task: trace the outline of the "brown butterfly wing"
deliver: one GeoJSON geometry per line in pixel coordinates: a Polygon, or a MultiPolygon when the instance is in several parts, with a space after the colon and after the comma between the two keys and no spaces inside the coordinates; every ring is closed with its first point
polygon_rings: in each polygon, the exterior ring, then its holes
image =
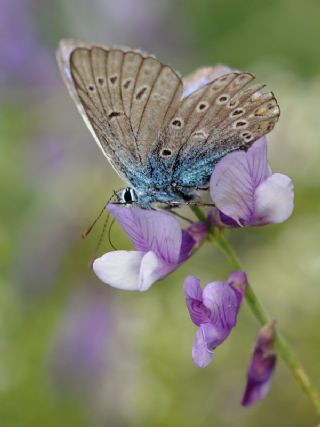
{"type": "Polygon", "coordinates": [[[91,46],[87,44],[64,41],[60,45],[57,56],[60,69],[70,93],[86,123],[98,144],[115,169],[123,176],[129,179],[135,169],[137,174],[144,172],[145,161],[153,141],[157,138],[163,125],[176,109],[182,92],[182,82],[178,75],[170,68],[153,57],[139,51],[135,51],[124,48],[109,48],[101,46],[91,46]]]}

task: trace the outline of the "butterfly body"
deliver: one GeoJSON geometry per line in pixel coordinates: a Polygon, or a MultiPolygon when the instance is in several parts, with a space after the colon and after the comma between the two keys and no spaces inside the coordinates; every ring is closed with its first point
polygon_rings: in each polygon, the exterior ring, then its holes
{"type": "Polygon", "coordinates": [[[202,85],[183,97],[194,76],[183,81],[175,71],[155,58],[142,52],[123,48],[110,48],[78,42],[62,41],[57,54],[58,61],[62,75],[72,97],[92,134],[103,153],[117,172],[132,187],[132,192],[120,192],[119,201],[126,204],[129,200],[148,210],[158,203],[176,205],[198,201],[197,190],[206,187],[215,166],[223,156],[233,151],[249,148],[254,141],[271,130],[279,117],[279,108],[273,94],[260,92],[263,86],[257,85],[246,90],[241,91],[254,77],[251,73],[230,72],[215,79],[213,68],[200,69],[202,85]]]}

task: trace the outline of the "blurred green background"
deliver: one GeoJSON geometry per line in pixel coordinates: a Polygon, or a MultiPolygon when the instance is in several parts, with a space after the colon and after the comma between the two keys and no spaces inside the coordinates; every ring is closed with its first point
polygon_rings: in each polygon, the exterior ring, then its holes
{"type": "MultiPolygon", "coordinates": [[[[74,426],[79,427],[121,426],[130,427],[212,426],[265,427],[269,426],[294,427],[315,426],[317,422],[310,405],[284,364],[279,362],[270,396],[251,409],[240,407],[246,371],[258,326],[247,306],[243,306],[237,326],[229,338],[216,352],[214,362],[203,371],[192,364],[191,350],[195,329],[188,316],[183,297],[182,284],[186,274],[197,274],[203,282],[225,279],[230,271],[227,262],[213,247],[204,246],[186,265],[144,294],[126,293],[111,288],[99,282],[88,266],[100,233],[100,225],[86,242],[81,240],[81,232],[89,224],[108,197],[121,183],[92,140],[63,85],[55,61],[55,50],[59,39],[67,37],[144,48],[186,75],[200,65],[221,63],[253,72],[276,93],[282,112],[280,121],[269,138],[269,156],[273,170],[288,174],[294,180],[296,192],[294,215],[283,225],[233,231],[228,234],[241,255],[253,285],[301,358],[316,385],[320,390],[320,290],[320,221],[320,119],[320,1],[271,0],[267,1],[189,0],[71,0],[67,1],[1,0],[0,27],[0,171],[1,205],[0,240],[1,262],[0,307],[0,427],[74,426]]],[[[130,248],[130,244],[116,225],[112,233],[117,248],[130,248]]],[[[102,251],[111,250],[106,240],[102,251]]]]}

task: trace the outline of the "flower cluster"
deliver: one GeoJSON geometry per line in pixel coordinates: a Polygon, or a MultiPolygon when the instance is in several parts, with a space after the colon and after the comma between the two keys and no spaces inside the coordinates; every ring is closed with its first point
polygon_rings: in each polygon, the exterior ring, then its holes
{"type": "MultiPolygon", "coordinates": [[[[93,270],[103,282],[120,289],[146,291],[152,284],[170,274],[188,259],[196,247],[208,237],[209,228],[240,227],[258,226],[285,221],[292,214],[294,193],[291,179],[285,175],[272,172],[267,160],[267,138],[261,137],[246,152],[239,151],[226,155],[218,164],[213,171],[210,182],[210,195],[215,206],[209,212],[205,222],[196,222],[187,228],[182,229],[177,219],[170,214],[154,210],[145,210],[134,207],[129,208],[111,204],[107,208],[120,224],[135,247],[135,250],[127,251],[120,250],[107,253],[93,262],[93,270]]],[[[204,368],[212,361],[214,349],[225,341],[236,324],[238,313],[248,285],[247,276],[243,271],[236,271],[231,274],[226,282],[219,281],[211,282],[201,289],[199,278],[190,275],[185,281],[184,290],[186,303],[192,322],[198,327],[192,350],[192,358],[199,367],[204,368]]],[[[269,389],[276,362],[274,347],[275,337],[275,323],[273,322],[259,332],[248,372],[247,384],[242,402],[245,407],[264,397],[269,389]]],[[[184,80],[185,86],[184,97],[216,77],[229,71],[227,67],[219,66],[211,69],[202,69],[199,73],[184,80]]]]}
{"type": "MultiPolygon", "coordinates": [[[[186,261],[192,252],[193,248],[207,237],[207,226],[201,222],[194,223],[186,229],[182,230],[178,220],[168,213],[152,210],[146,210],[135,207],[129,208],[118,205],[110,204],[107,208],[120,224],[136,248],[136,251],[117,251],[109,252],[94,261],[93,270],[100,279],[111,286],[122,289],[146,291],[154,283],[168,275],[186,261]]],[[[266,139],[261,137],[247,152],[235,152],[227,155],[217,164],[210,181],[210,194],[216,206],[208,212],[208,221],[219,227],[235,227],[256,226],[282,222],[286,220],[291,214],[293,209],[293,184],[288,176],[277,173],[273,174],[267,160],[267,152],[266,139]]]]}

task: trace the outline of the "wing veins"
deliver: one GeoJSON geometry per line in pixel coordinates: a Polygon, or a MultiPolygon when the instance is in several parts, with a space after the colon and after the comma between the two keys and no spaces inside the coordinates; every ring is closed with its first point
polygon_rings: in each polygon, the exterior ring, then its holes
{"type": "MultiPolygon", "coordinates": [[[[217,96],[217,93],[213,98],[210,104],[205,113],[202,117],[199,118],[198,122],[194,126],[189,134],[188,138],[183,142],[182,146],[183,146],[187,143],[188,143],[192,135],[195,130],[199,125],[207,116],[209,114],[211,107],[212,109],[213,104],[216,100],[217,96]]],[[[241,73],[237,73],[224,87],[219,90],[219,92],[226,90],[239,75],[241,73]]],[[[216,81],[215,80],[212,82],[207,84],[208,88],[205,93],[207,93],[208,89],[211,88],[212,84],[216,81]]],[[[222,105],[218,109],[216,113],[217,114],[226,106],[222,105]]]]}
{"type": "MultiPolygon", "coordinates": [[[[178,84],[172,97],[171,98],[170,103],[169,103],[163,118],[160,129],[163,128],[163,123],[167,120],[168,122],[167,114],[171,106],[171,104],[176,95],[178,90],[179,90],[180,86],[180,82],[178,82],[178,84]]],[[[175,113],[175,111],[172,116],[172,117],[169,118],[169,121],[173,116],[174,118],[175,113]]]]}
{"type": "Polygon", "coordinates": [[[159,77],[161,72],[164,67],[164,66],[161,62],[160,64],[161,66],[153,83],[152,86],[142,111],[139,126],[137,132],[137,139],[138,137],[141,125],[146,108],[150,98],[151,94],[153,91],[155,85],[159,77]]]}
{"type": "MultiPolygon", "coordinates": [[[[91,118],[90,119],[91,123],[92,123],[97,126],[97,121],[99,122],[99,126],[99,130],[103,133],[103,128],[100,127],[100,126],[107,125],[108,128],[115,140],[117,138],[116,137],[108,121],[109,120],[101,120],[101,113],[95,102],[89,95],[89,94],[86,89],[84,89],[80,88],[78,84],[75,79],[73,79],[75,86],[79,88],[78,89],[79,93],[83,92],[86,95],[90,101],[96,113],[95,117],[97,120],[96,122],[93,118],[94,117],[89,115],[90,109],[88,104],[82,97],[81,101],[86,107],[86,115],[91,118]]],[[[86,88],[86,86],[84,83],[83,79],[76,66],[73,63],[72,67],[73,67],[72,73],[75,72],[82,83],[82,85],[86,88]]],[[[105,112],[104,108],[103,109],[105,112]]]]}

